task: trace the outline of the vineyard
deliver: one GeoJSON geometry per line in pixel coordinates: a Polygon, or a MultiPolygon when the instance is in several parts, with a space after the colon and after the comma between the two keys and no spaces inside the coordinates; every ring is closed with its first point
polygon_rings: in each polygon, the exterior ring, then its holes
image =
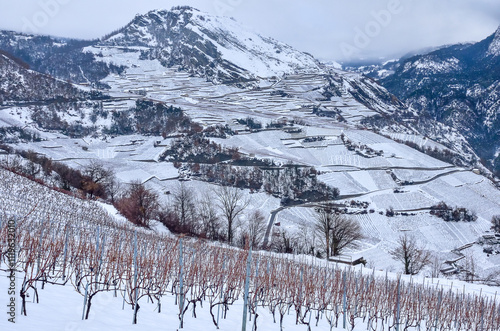
{"type": "Polygon", "coordinates": [[[295,324],[302,325],[309,330],[320,324],[332,328],[379,330],[500,330],[500,309],[495,296],[488,297],[424,282],[384,276],[377,272],[352,268],[341,268],[334,264],[306,258],[243,250],[199,240],[162,235],[116,222],[96,203],[67,196],[0,169],[0,197],[2,206],[0,221],[0,248],[3,270],[9,260],[7,235],[15,222],[16,257],[14,267],[21,277],[17,292],[21,299],[20,313],[30,316],[25,304],[28,294],[36,300],[44,294],[39,290],[49,284],[71,286],[82,295],[82,319],[87,319],[92,312],[92,305],[96,297],[106,292],[123,299],[123,304],[131,308],[134,323],[141,323],[140,308],[147,303],[155,303],[159,313],[177,315],[180,329],[195,321],[197,309],[209,309],[214,326],[220,327],[234,303],[243,300],[245,309],[242,317],[254,331],[259,327],[259,315],[264,311],[272,315],[277,329],[283,330],[283,319],[293,319],[295,324]],[[176,308],[161,312],[161,303],[173,296],[176,308]]]}

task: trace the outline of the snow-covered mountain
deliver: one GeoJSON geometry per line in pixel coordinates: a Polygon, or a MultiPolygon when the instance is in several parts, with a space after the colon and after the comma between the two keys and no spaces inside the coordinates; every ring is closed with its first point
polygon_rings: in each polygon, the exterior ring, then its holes
{"type": "Polygon", "coordinates": [[[294,80],[302,79],[304,88],[288,94],[295,97],[307,92],[306,100],[296,100],[297,107],[322,108],[321,114],[326,110],[335,108],[343,100],[354,106],[349,100],[354,99],[357,105],[367,109],[364,116],[369,116],[371,112],[391,113],[402,109],[402,104],[382,87],[372,80],[357,74],[351,74],[340,70],[337,64],[322,64],[311,55],[297,50],[290,46],[259,34],[229,18],[210,15],[189,7],[175,7],[171,10],[155,10],[143,15],[138,15],[126,26],[98,40],[83,41],[22,34],[10,31],[0,31],[0,49],[7,51],[29,64],[33,69],[61,79],[108,89],[120,92],[127,91],[155,97],[150,91],[151,85],[162,86],[162,96],[166,89],[179,89],[178,82],[185,88],[200,90],[202,86],[219,85],[216,89],[212,88],[208,96],[222,94],[242,88],[261,88],[278,87],[280,80],[289,76],[294,80]]]}
{"type": "Polygon", "coordinates": [[[19,103],[42,102],[56,101],[83,100],[92,98],[89,91],[85,91],[68,83],[29,69],[28,65],[4,52],[0,52],[0,105],[11,103],[19,103]]]}
{"type": "Polygon", "coordinates": [[[164,67],[178,67],[182,70],[215,83],[220,83],[244,86],[258,79],[302,72],[313,73],[324,72],[320,63],[311,55],[297,50],[290,46],[271,38],[265,37],[227,17],[220,17],[201,12],[191,7],[175,7],[171,10],[155,10],[143,15],[138,15],[126,26],[98,40],[75,40],[46,36],[28,35],[11,31],[0,31],[0,48],[29,63],[33,69],[64,79],[80,83],[97,83],[110,74],[120,74],[124,68],[112,64],[118,61],[104,61],[101,49],[110,47],[119,49],[123,52],[139,52],[141,60],[159,60],[164,67]]]}
{"type": "Polygon", "coordinates": [[[495,57],[500,56],[500,25],[494,35],[493,39],[488,47],[487,56],[490,56],[495,57]]]}
{"type": "MultiPolygon", "coordinates": [[[[374,116],[384,119],[384,123],[370,121],[372,129],[385,128],[393,132],[422,133],[465,155],[470,162],[476,158],[457,132],[448,133],[448,128],[431,120],[415,124],[415,118],[400,119],[402,114],[411,114],[402,102],[373,79],[362,74],[343,71],[335,64],[322,64],[310,55],[270,38],[264,37],[229,18],[212,16],[189,7],[175,7],[170,10],[155,10],[143,15],[137,15],[129,24],[98,40],[86,41],[27,35],[6,31],[0,32],[0,48],[23,60],[35,70],[52,75],[57,78],[106,89],[114,95],[130,98],[133,103],[138,98],[146,98],[183,108],[195,120],[203,124],[226,123],[228,116],[256,109],[270,117],[278,117],[291,112],[301,112],[304,116],[323,117],[356,125],[374,116]],[[200,115],[200,109],[211,111],[216,118],[209,121],[200,115]]],[[[74,124],[82,126],[81,133],[99,132],[103,129],[97,123],[110,124],[105,110],[94,111],[90,109],[82,116],[83,122],[74,124]],[[101,118],[96,123],[96,115],[101,118]]]]}
{"type": "Polygon", "coordinates": [[[270,38],[264,37],[231,19],[226,17],[219,17],[201,12],[190,7],[176,7],[171,10],[154,10],[144,15],[138,15],[125,27],[105,37],[96,45],[97,47],[116,46],[141,50],[141,58],[158,59],[165,67],[178,66],[187,71],[217,83],[241,84],[253,81],[259,77],[280,76],[300,72],[317,72],[321,71],[319,64],[311,55],[296,50],[290,46],[270,38]]]}
{"type": "Polygon", "coordinates": [[[376,79],[421,116],[431,118],[456,129],[464,135],[479,155],[490,163],[496,171],[500,171],[500,160],[498,152],[500,148],[500,26],[496,32],[479,43],[451,45],[422,55],[418,55],[387,64],[368,68],[358,68],[364,73],[376,79]]]}
{"type": "MultiPolygon", "coordinates": [[[[463,286],[456,279],[500,285],[500,242],[490,228],[500,211],[500,185],[482,165],[461,132],[480,132],[479,119],[489,118],[494,129],[500,96],[495,48],[499,32],[482,44],[446,47],[425,55],[383,64],[376,77],[343,70],[334,63],[323,64],[307,54],[243,27],[231,19],[212,16],[188,7],[176,7],[171,10],[157,10],[135,17],[128,25],[98,40],[81,41],[0,31],[0,83],[0,156],[0,215],[29,216],[42,234],[27,225],[21,238],[31,238],[38,257],[42,238],[61,256],[65,241],[73,241],[74,236],[58,230],[78,228],[88,247],[96,247],[92,258],[132,256],[131,218],[126,211],[146,209],[132,203],[132,188],[142,186],[157,207],[137,229],[152,234],[188,233],[205,239],[195,245],[205,247],[207,239],[224,240],[232,225],[223,212],[221,187],[234,187],[244,208],[235,218],[234,245],[247,245],[253,220],[259,218],[260,239],[251,240],[279,253],[292,252],[301,259],[308,254],[325,257],[327,242],[317,234],[318,207],[325,205],[359,225],[363,237],[333,262],[367,261],[370,284],[380,283],[387,293],[387,275],[404,267],[393,253],[399,246],[398,238],[412,236],[432,255],[432,263],[419,273],[432,279],[443,274],[450,278],[450,294],[463,286]],[[410,103],[410,108],[376,80],[382,78],[410,103]],[[68,199],[47,187],[53,187],[92,199],[68,199]],[[188,212],[180,209],[180,192],[189,192],[188,212]],[[93,200],[97,197],[115,203],[123,216],[113,207],[93,200]],[[38,185],[1,167],[39,181],[38,185]],[[95,172],[110,174],[106,180],[94,176],[95,172]],[[124,237],[107,236],[119,231],[124,237]],[[376,274],[385,278],[374,282],[376,274]]],[[[77,280],[88,269],[98,300],[86,302],[94,321],[81,321],[84,328],[128,330],[123,302],[131,303],[131,272],[117,283],[91,276],[104,271],[92,263],[77,259],[78,266],[65,278],[68,285],[53,293],[57,300],[39,300],[43,304],[28,308],[28,317],[21,319],[21,330],[72,322],[81,318],[84,284],[77,280]],[[120,295],[112,300],[114,309],[104,309],[99,300],[112,292],[104,284],[112,284],[120,295]],[[45,313],[68,307],[64,319],[45,313]]],[[[140,327],[152,329],[179,323],[177,287],[152,295],[151,286],[144,286],[140,314],[140,327]]],[[[141,253],[139,279],[149,279],[153,269],[174,263],[158,264],[164,251],[171,261],[180,261],[172,245],[154,240],[154,244],[139,241],[141,253]]],[[[299,330],[317,316],[318,329],[331,329],[336,314],[331,311],[324,317],[307,307],[310,319],[286,318],[285,327],[299,330]]],[[[186,329],[211,329],[213,301],[197,308],[198,319],[186,318],[186,329]]],[[[302,293],[302,270],[275,282],[287,293],[302,293]]],[[[279,329],[272,315],[254,300],[260,329],[279,329]]],[[[233,309],[221,323],[221,330],[233,330],[240,311],[233,309]]],[[[204,255],[186,245],[186,270],[186,275],[193,275],[187,264],[204,255]]],[[[216,272],[201,272],[211,279],[229,266],[202,262],[216,272]]],[[[185,290],[194,313],[197,291],[185,290]]],[[[64,265],[66,257],[45,265],[53,270],[48,277],[55,277],[54,265],[64,265]]],[[[69,244],[70,256],[79,256],[81,248],[69,244]]],[[[244,293],[222,282],[222,288],[233,293],[244,293]]],[[[45,272],[33,278],[39,281],[48,280],[45,272]]],[[[176,270],[169,284],[179,284],[176,270]]],[[[213,287],[207,298],[218,300],[213,287]]],[[[360,307],[357,299],[346,307],[360,307]]],[[[265,261],[257,258],[254,265],[265,265],[265,261]]],[[[245,274],[244,263],[240,263],[240,276],[245,274]]],[[[263,293],[251,284],[252,293],[263,293]]],[[[367,329],[362,322],[353,329],[367,329]]],[[[356,286],[345,285],[352,290],[359,294],[356,286]]],[[[101,264],[114,268],[115,262],[101,264]]],[[[286,301],[282,313],[291,306],[286,301]]],[[[416,278],[406,277],[412,285],[416,278]]],[[[474,301],[484,309],[483,301],[474,301]]]]}

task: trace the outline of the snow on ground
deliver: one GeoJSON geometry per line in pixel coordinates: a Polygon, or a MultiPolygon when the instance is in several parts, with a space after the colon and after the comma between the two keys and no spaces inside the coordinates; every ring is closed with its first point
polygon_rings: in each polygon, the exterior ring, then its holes
{"type": "MultiPolygon", "coordinates": [[[[365,237],[357,247],[348,249],[343,253],[352,260],[362,257],[366,259],[370,268],[401,272],[401,264],[393,260],[389,252],[395,248],[398,237],[406,232],[413,235],[441,262],[459,257],[452,250],[473,242],[489,230],[491,217],[500,213],[500,192],[489,180],[466,169],[460,169],[438,161],[427,162],[420,153],[397,143],[362,132],[348,130],[346,136],[359,138],[359,143],[372,144],[384,144],[384,156],[366,158],[348,150],[337,138],[342,131],[337,128],[314,130],[308,127],[306,133],[298,137],[282,131],[269,131],[269,139],[261,132],[214,140],[227,146],[239,146],[242,152],[260,157],[271,157],[284,163],[292,161],[315,166],[323,171],[319,179],[340,190],[341,195],[348,196],[345,201],[357,200],[369,202],[368,213],[350,216],[359,222],[365,237]],[[478,221],[471,223],[447,223],[429,214],[427,208],[443,200],[453,206],[465,207],[477,213],[478,221]],[[309,147],[302,139],[322,134],[328,138],[319,146],[309,147]],[[409,211],[409,216],[386,217],[384,212],[391,207],[398,211],[409,211]],[[407,158],[406,164],[394,166],[391,151],[407,158]],[[410,185],[402,185],[393,178],[393,173],[399,181],[415,182],[410,185]],[[403,193],[395,193],[393,188],[398,188],[403,193]]],[[[172,164],[156,161],[163,148],[153,146],[160,139],[162,147],[171,142],[158,137],[125,136],[106,140],[55,139],[29,145],[36,151],[61,160],[75,167],[82,167],[92,159],[100,159],[112,167],[123,182],[139,180],[158,192],[163,202],[170,202],[171,194],[179,187],[178,171],[172,164]],[[73,146],[87,146],[85,150],[73,146]]],[[[165,299],[162,313],[158,314],[153,304],[143,304],[139,315],[139,326],[131,326],[132,310],[128,307],[121,311],[121,297],[113,298],[111,294],[99,295],[95,301],[89,321],[80,321],[83,298],[70,287],[48,287],[40,294],[41,304],[28,303],[29,318],[19,317],[18,330],[28,330],[37,326],[46,329],[125,330],[143,328],[154,330],[177,325],[178,320],[171,297],[165,299]]],[[[313,235],[314,209],[309,206],[299,206],[285,209],[278,213],[274,222],[281,224],[274,229],[283,229],[300,239],[305,246],[314,239],[319,246],[319,239],[313,235]]],[[[466,256],[471,256],[477,263],[477,272],[481,277],[500,272],[500,257],[495,255],[487,256],[478,244],[461,252],[466,256]]],[[[244,194],[252,202],[246,211],[259,210],[267,216],[281,205],[279,200],[264,193],[250,194],[247,189],[244,194]]],[[[190,317],[186,321],[185,330],[214,329],[208,310],[197,307],[198,319],[190,317]]],[[[222,323],[221,330],[240,329],[241,301],[230,309],[229,319],[222,323]]],[[[192,180],[183,183],[197,193],[212,192],[216,185],[192,180]]],[[[262,309],[258,327],[267,330],[276,329],[271,316],[262,309]]],[[[296,326],[293,318],[285,319],[287,330],[302,330],[304,326],[296,326]]],[[[125,222],[111,206],[101,205],[107,212],[120,222],[125,222]]],[[[457,280],[439,279],[440,284],[462,289],[457,280]]],[[[153,222],[154,232],[169,233],[161,224],[153,222]]],[[[321,321],[318,330],[328,330],[329,326],[321,321]]],[[[432,271],[430,266],[421,273],[430,277],[432,271]]],[[[483,293],[494,294],[495,289],[485,288],[483,293]]],[[[480,287],[467,284],[467,291],[480,287]]],[[[5,277],[0,277],[0,285],[5,284],[5,277]]],[[[243,215],[241,225],[246,220],[243,215]]]]}
{"type": "MultiPolygon", "coordinates": [[[[269,151],[277,149],[286,153],[274,153],[273,158],[280,160],[284,163],[288,160],[314,166],[324,172],[318,178],[329,185],[339,188],[341,196],[353,195],[355,199],[369,202],[374,213],[354,217],[361,223],[366,237],[359,249],[352,249],[346,252],[355,258],[363,256],[378,268],[388,268],[392,270],[400,270],[401,266],[390,257],[389,251],[395,248],[398,237],[405,233],[415,235],[423,245],[440,257],[444,257],[447,253],[458,247],[475,241],[489,229],[491,217],[500,213],[500,192],[489,180],[466,169],[457,168],[438,160],[431,158],[408,147],[367,131],[345,130],[346,137],[357,143],[366,144],[373,149],[384,151],[384,157],[365,158],[347,150],[343,145],[331,144],[327,143],[319,148],[307,148],[301,140],[307,136],[297,137],[290,143],[284,132],[271,132],[268,139],[261,133],[235,136],[225,140],[217,140],[217,142],[234,147],[238,146],[246,153],[262,157],[269,157],[269,151]],[[429,208],[442,201],[454,207],[464,207],[478,214],[478,220],[473,223],[447,223],[429,214],[429,208]],[[412,216],[385,217],[385,211],[391,207],[398,211],[417,214],[412,216]],[[401,193],[392,192],[397,187],[401,193]],[[411,184],[401,186],[404,181],[411,184]]],[[[280,223],[282,228],[296,234],[310,236],[314,215],[313,208],[294,207],[286,209],[278,214],[275,221],[280,223]]],[[[487,273],[498,259],[488,258],[489,263],[479,264],[480,273],[487,273]]],[[[479,246],[475,246],[470,253],[479,261],[483,261],[486,257],[479,246]]],[[[328,135],[334,134],[325,128],[315,132],[307,128],[309,133],[328,135]]]]}
{"type": "MultiPolygon", "coordinates": [[[[92,302],[92,307],[88,320],[82,320],[83,304],[84,298],[74,290],[73,286],[69,282],[66,286],[46,285],[43,290],[38,283],[40,303],[34,303],[32,294],[27,301],[27,310],[28,316],[19,315],[20,299],[16,298],[17,312],[15,325],[7,321],[6,304],[9,299],[8,295],[2,295],[0,301],[4,311],[0,320],[0,329],[21,331],[34,330],[114,330],[118,331],[131,330],[179,330],[178,307],[175,303],[175,296],[169,295],[162,297],[161,304],[161,312],[159,312],[157,303],[150,303],[145,297],[140,300],[140,309],[138,315],[138,324],[132,325],[133,311],[129,305],[123,305],[123,299],[120,291],[115,298],[113,291],[98,293],[92,302]]],[[[468,294],[479,294],[494,299],[499,288],[478,285],[452,280],[402,276],[402,280],[406,282],[423,283],[435,288],[468,294]]],[[[192,308],[187,311],[184,318],[184,330],[188,331],[211,330],[218,330],[214,325],[207,305],[201,306],[197,304],[196,313],[196,319],[192,314],[192,308]]],[[[243,304],[241,299],[230,306],[226,319],[220,318],[220,330],[232,331],[241,329],[243,304]]],[[[272,315],[267,308],[258,307],[259,316],[257,320],[258,330],[279,330],[279,324],[274,323],[272,315]]],[[[296,325],[294,313],[284,316],[284,330],[303,330],[308,326],[302,325],[296,325]]],[[[361,267],[360,271],[366,274],[373,274],[377,277],[397,278],[396,274],[361,267]]],[[[343,330],[342,328],[332,328],[323,316],[316,327],[313,319],[312,329],[320,331],[343,330]]],[[[5,292],[9,285],[6,271],[0,271],[0,288],[5,292]]],[[[366,325],[358,319],[354,331],[366,330],[366,325]]],[[[21,274],[17,274],[16,287],[21,284],[21,274]]],[[[251,329],[252,322],[247,322],[247,330],[251,329]]],[[[342,326],[342,317],[338,324],[342,326]]],[[[6,267],[2,263],[1,268],[6,267]]]]}
{"type": "MultiPolygon", "coordinates": [[[[469,169],[457,168],[449,164],[436,160],[409,147],[368,131],[342,128],[333,122],[329,127],[302,127],[302,133],[289,133],[279,130],[234,135],[226,139],[213,138],[212,140],[227,147],[238,147],[242,153],[260,158],[272,159],[283,164],[290,162],[316,167],[321,173],[318,178],[330,186],[339,188],[341,196],[348,202],[355,200],[367,202],[374,213],[356,216],[361,223],[366,238],[358,250],[352,249],[347,253],[354,257],[364,257],[378,267],[387,267],[393,270],[401,270],[399,264],[392,260],[388,252],[393,249],[399,236],[409,231],[431,250],[440,256],[444,256],[457,247],[475,241],[489,230],[491,217],[500,213],[500,191],[486,178],[475,174],[469,169]],[[464,207],[476,213],[479,220],[470,224],[463,223],[449,224],[429,214],[429,208],[441,201],[453,207],[464,207]],[[355,144],[366,145],[375,150],[383,150],[382,156],[367,157],[347,149],[339,138],[342,133],[355,144]],[[384,212],[391,207],[398,212],[416,213],[415,216],[386,217],[384,212]],[[304,138],[323,136],[324,140],[308,143],[304,138]]],[[[119,179],[125,183],[139,180],[157,191],[164,202],[171,202],[171,193],[177,189],[179,172],[171,163],[157,162],[158,157],[171,140],[158,137],[122,136],[105,140],[58,139],[31,144],[30,148],[38,152],[76,167],[82,167],[92,159],[101,159],[114,169],[119,179]],[[86,150],[73,147],[86,146],[86,150]]],[[[279,212],[275,220],[292,233],[311,232],[314,217],[313,208],[294,207],[279,212]]],[[[260,209],[266,216],[279,207],[279,199],[270,197],[263,193],[251,194],[247,191],[246,196],[252,201],[250,209],[260,209]]],[[[197,193],[214,191],[215,185],[194,180],[185,183],[197,193]]],[[[479,248],[471,252],[478,261],[486,257],[479,248]]],[[[491,258],[489,264],[484,264],[484,270],[492,267],[496,260],[491,258]]]]}
{"type": "MultiPolygon", "coordinates": [[[[99,330],[121,331],[130,330],[177,330],[179,326],[178,306],[174,305],[175,296],[166,296],[162,298],[162,312],[158,313],[157,304],[147,303],[147,299],[141,299],[137,325],[132,325],[133,311],[127,303],[122,311],[123,300],[121,296],[114,297],[112,292],[99,293],[93,302],[91,312],[88,320],[82,320],[83,302],[84,298],[76,292],[70,283],[65,286],[59,286],[47,285],[44,290],[39,290],[40,304],[33,303],[28,299],[27,308],[28,316],[17,315],[15,325],[8,322],[5,314],[8,297],[2,293],[2,316],[0,320],[0,329],[21,331],[28,330],[84,330],[88,331],[99,330]]],[[[212,318],[206,304],[202,309],[198,304],[196,310],[197,318],[192,317],[191,310],[186,313],[183,331],[217,330],[212,321],[212,318]]],[[[227,320],[221,319],[219,330],[232,331],[241,329],[243,304],[241,299],[230,306],[227,320]]],[[[262,330],[279,330],[279,324],[274,324],[272,316],[266,308],[259,308],[258,328],[262,330]]],[[[305,325],[295,325],[295,316],[288,316],[284,321],[285,330],[304,330],[305,325]]],[[[5,292],[8,287],[6,273],[0,270],[0,288],[5,292]]],[[[329,330],[330,328],[324,318],[316,330],[329,330]]],[[[251,329],[252,322],[248,322],[247,330],[251,329]]],[[[18,309],[21,301],[18,298],[18,309]]],[[[17,285],[22,282],[18,278],[17,285]]]]}
{"type": "MultiPolygon", "coordinates": [[[[103,82],[111,85],[111,93],[121,98],[102,103],[105,109],[118,111],[130,108],[144,92],[146,100],[158,100],[183,109],[190,117],[204,125],[224,124],[241,133],[225,139],[211,139],[227,147],[236,147],[246,155],[273,160],[283,164],[290,162],[314,167],[321,172],[319,179],[331,186],[339,188],[341,197],[347,201],[356,200],[368,202],[373,214],[352,216],[362,222],[366,238],[360,248],[349,251],[352,256],[364,256],[378,267],[400,268],[388,253],[404,230],[409,230],[433,251],[446,254],[464,242],[475,241],[488,230],[491,217],[500,213],[500,191],[487,179],[474,173],[469,169],[462,169],[432,158],[409,147],[370,131],[356,129],[356,124],[365,117],[379,113],[360,104],[348,93],[350,80],[359,79],[357,75],[342,73],[345,80],[342,95],[320,103],[322,108],[341,113],[348,123],[344,123],[312,114],[312,106],[318,106],[318,99],[324,99],[320,89],[328,84],[327,78],[320,74],[291,74],[272,81],[261,82],[261,88],[245,89],[212,84],[201,78],[193,77],[175,67],[165,68],[156,60],[140,60],[140,48],[126,52],[114,47],[93,47],[86,50],[95,54],[102,54],[101,60],[128,67],[122,75],[110,75],[103,82]],[[429,214],[427,209],[441,200],[452,206],[465,207],[477,213],[479,219],[473,224],[447,224],[429,214]],[[248,117],[254,118],[265,126],[278,118],[297,121],[293,128],[302,131],[269,130],[253,133],[241,131],[246,129],[235,120],[248,117]],[[362,150],[349,150],[341,140],[341,134],[358,146],[364,145],[382,154],[369,156],[362,150]],[[392,219],[381,214],[391,207],[398,211],[418,214],[413,216],[398,216],[392,219]],[[318,137],[324,140],[309,142],[303,139],[318,137]],[[280,97],[272,94],[283,91],[288,97],[280,97]],[[394,193],[396,188],[403,193],[394,193]]],[[[158,162],[158,157],[172,140],[159,137],[128,136],[91,139],[68,139],[60,134],[40,132],[47,141],[28,144],[30,149],[78,168],[85,166],[90,160],[98,159],[112,167],[121,181],[127,183],[137,180],[156,190],[164,201],[169,201],[178,184],[179,171],[170,163],[158,162]]],[[[311,227],[314,217],[311,208],[295,207],[278,212],[276,221],[292,232],[298,232],[311,227]]],[[[23,126],[31,122],[26,108],[1,109],[0,126],[17,124],[23,126]]],[[[247,194],[255,210],[259,208],[268,215],[279,207],[279,201],[262,193],[247,194]]],[[[444,149],[442,145],[419,135],[393,134],[392,138],[412,142],[425,147],[444,149]]],[[[193,180],[186,184],[197,192],[210,192],[215,186],[193,180]]],[[[471,252],[479,260],[486,257],[476,246],[471,252]]],[[[499,260],[492,257],[488,259],[492,265],[499,260]]]]}

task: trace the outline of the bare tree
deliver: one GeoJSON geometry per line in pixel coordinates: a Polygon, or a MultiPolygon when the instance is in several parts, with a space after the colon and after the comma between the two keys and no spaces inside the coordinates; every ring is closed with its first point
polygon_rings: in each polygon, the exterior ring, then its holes
{"type": "Polygon", "coordinates": [[[398,261],[402,262],[404,265],[404,273],[408,275],[415,275],[419,273],[425,266],[431,264],[431,253],[418,244],[415,238],[416,237],[405,235],[399,237],[397,243],[397,247],[389,253],[398,261]]]}
{"type": "Polygon", "coordinates": [[[15,172],[21,172],[23,167],[22,164],[22,158],[18,155],[7,154],[6,156],[1,162],[2,167],[6,167],[5,168],[15,172]]]}
{"type": "Polygon", "coordinates": [[[149,226],[149,221],[155,217],[158,212],[159,208],[158,195],[145,187],[142,183],[135,181],[125,193],[124,197],[119,200],[116,205],[117,209],[129,220],[135,224],[147,227],[149,226]]]}
{"type": "Polygon", "coordinates": [[[234,187],[226,186],[221,186],[214,191],[217,199],[218,205],[227,223],[227,242],[232,243],[234,234],[234,230],[233,228],[235,219],[241,214],[248,205],[249,201],[244,197],[244,191],[234,187]]]}
{"type": "Polygon", "coordinates": [[[491,229],[497,233],[500,233],[500,215],[496,215],[492,217],[491,221],[492,225],[491,229]]]}
{"type": "Polygon", "coordinates": [[[120,195],[123,187],[122,186],[121,182],[114,176],[113,177],[109,182],[106,190],[109,198],[112,204],[113,204],[117,201],[116,200],[120,195]]]}
{"type": "Polygon", "coordinates": [[[206,192],[198,199],[197,206],[198,206],[197,215],[201,222],[201,227],[200,234],[211,240],[223,240],[225,237],[224,231],[224,227],[217,213],[216,206],[214,205],[208,192],[206,192]]]}
{"type": "Polygon", "coordinates": [[[110,168],[106,167],[102,161],[98,160],[91,160],[89,164],[83,168],[82,174],[86,177],[83,183],[83,189],[88,192],[91,197],[97,195],[102,195],[107,196],[109,192],[108,191],[108,187],[115,179],[114,171],[110,168]]]}
{"type": "Polygon", "coordinates": [[[477,277],[476,273],[477,269],[477,265],[474,256],[470,253],[468,253],[465,257],[464,261],[462,265],[462,271],[464,279],[467,282],[472,283],[477,280],[478,280],[477,277]]]}
{"type": "Polygon", "coordinates": [[[316,229],[310,227],[310,224],[306,223],[299,225],[299,230],[297,234],[297,253],[302,254],[317,255],[318,251],[316,245],[318,232],[314,230],[316,229]]]}
{"type": "Polygon", "coordinates": [[[324,240],[324,245],[326,256],[327,261],[330,256],[330,233],[333,226],[333,221],[331,215],[331,210],[325,208],[321,208],[316,211],[317,213],[316,218],[316,222],[314,226],[315,228],[315,232],[317,232],[318,236],[324,240]]]}
{"type": "Polygon", "coordinates": [[[432,255],[434,256],[430,256],[431,276],[433,278],[437,278],[439,277],[441,273],[441,269],[443,262],[439,257],[438,255],[432,255]]]}
{"type": "Polygon", "coordinates": [[[41,172],[42,168],[39,164],[36,163],[37,158],[37,154],[33,151],[30,150],[26,152],[25,160],[26,159],[27,160],[26,164],[24,168],[24,172],[28,175],[32,177],[35,177],[41,172]]]}
{"type": "Polygon", "coordinates": [[[285,230],[280,229],[274,226],[271,236],[269,247],[272,251],[279,253],[293,253],[294,251],[293,247],[295,246],[294,241],[291,235],[285,230]]]}
{"type": "Polygon", "coordinates": [[[179,228],[182,232],[195,233],[195,228],[194,223],[196,211],[195,204],[195,195],[194,191],[190,188],[186,186],[184,182],[180,182],[178,186],[173,195],[173,209],[177,216],[179,223],[179,228]]]}
{"type": "Polygon", "coordinates": [[[105,183],[109,181],[114,175],[114,171],[110,168],[106,167],[102,161],[98,160],[91,160],[88,165],[84,167],[82,171],[83,175],[89,177],[93,182],[98,183],[105,183]]]}
{"type": "Polygon", "coordinates": [[[263,239],[267,228],[267,224],[266,219],[260,210],[255,210],[248,216],[248,224],[247,233],[249,242],[252,248],[256,249],[255,248],[259,246],[263,239]]]}
{"type": "Polygon", "coordinates": [[[326,255],[327,260],[331,256],[339,256],[342,250],[348,247],[356,247],[356,241],[363,238],[359,224],[355,221],[343,215],[335,213],[331,208],[326,207],[317,209],[317,215],[316,219],[315,230],[320,238],[323,238],[326,255]]]}

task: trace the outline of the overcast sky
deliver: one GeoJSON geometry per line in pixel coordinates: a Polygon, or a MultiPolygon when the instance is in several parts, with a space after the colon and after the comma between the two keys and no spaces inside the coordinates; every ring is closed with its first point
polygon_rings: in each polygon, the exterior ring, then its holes
{"type": "Polygon", "coordinates": [[[458,42],[479,41],[495,32],[500,23],[500,0],[273,0],[66,0],[0,0],[0,29],[78,38],[98,38],[126,24],[138,13],[142,14],[154,9],[168,9],[177,5],[190,5],[208,13],[234,17],[238,21],[266,36],[270,36],[287,43],[302,51],[308,52],[320,59],[342,61],[362,58],[369,59],[397,57],[414,50],[458,42]]]}

